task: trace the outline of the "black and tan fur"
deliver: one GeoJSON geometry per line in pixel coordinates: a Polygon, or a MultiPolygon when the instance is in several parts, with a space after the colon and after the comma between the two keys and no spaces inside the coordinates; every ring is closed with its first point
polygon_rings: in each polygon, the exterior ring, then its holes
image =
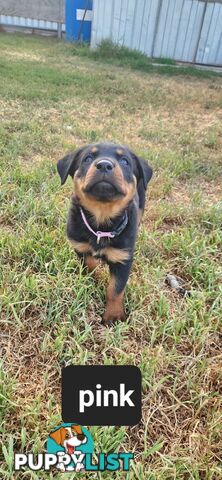
{"type": "Polygon", "coordinates": [[[74,189],[67,227],[67,234],[69,239],[78,255],[82,258],[89,271],[94,271],[100,259],[109,265],[110,273],[110,282],[107,289],[107,301],[103,321],[106,325],[118,320],[122,320],[126,318],[124,307],[124,292],[131,268],[138,226],[144,209],[145,201],[145,194],[148,183],[152,176],[152,170],[149,165],[126,147],[112,144],[106,143],[89,145],[67,155],[58,162],[58,172],[61,178],[61,183],[64,184],[69,174],[73,179],[74,189]],[[82,208],[89,224],[94,231],[113,231],[121,223],[123,216],[127,211],[128,222],[123,231],[113,239],[101,238],[98,244],[97,239],[87,228],[81,216],[80,207],[82,208]]]}

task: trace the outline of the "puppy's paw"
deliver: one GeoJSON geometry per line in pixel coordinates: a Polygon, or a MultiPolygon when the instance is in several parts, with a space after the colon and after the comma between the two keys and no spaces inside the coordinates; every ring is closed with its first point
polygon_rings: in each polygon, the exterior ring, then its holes
{"type": "Polygon", "coordinates": [[[106,326],[110,326],[114,324],[115,322],[120,321],[125,321],[127,317],[127,316],[124,310],[122,309],[118,311],[113,311],[109,309],[110,310],[105,310],[104,314],[102,318],[102,324],[106,326]]]}

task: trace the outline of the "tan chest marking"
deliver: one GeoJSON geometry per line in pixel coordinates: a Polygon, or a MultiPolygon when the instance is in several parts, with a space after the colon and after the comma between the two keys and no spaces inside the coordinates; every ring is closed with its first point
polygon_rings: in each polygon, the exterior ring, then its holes
{"type": "Polygon", "coordinates": [[[128,251],[126,250],[116,248],[112,247],[106,247],[108,248],[101,249],[99,253],[101,254],[99,255],[105,255],[108,261],[112,262],[113,263],[123,263],[130,258],[130,255],[128,251]]]}
{"type": "Polygon", "coordinates": [[[98,255],[102,256],[104,255],[107,259],[109,261],[113,263],[123,263],[130,258],[130,255],[128,251],[123,249],[120,249],[112,247],[107,247],[95,252],[91,246],[88,242],[79,242],[72,240],[70,242],[71,244],[77,252],[82,253],[90,253],[94,256],[98,255]]]}
{"type": "Polygon", "coordinates": [[[71,245],[72,245],[77,252],[81,253],[85,253],[92,252],[92,248],[89,243],[90,242],[80,242],[72,240],[70,240],[71,245]]]}

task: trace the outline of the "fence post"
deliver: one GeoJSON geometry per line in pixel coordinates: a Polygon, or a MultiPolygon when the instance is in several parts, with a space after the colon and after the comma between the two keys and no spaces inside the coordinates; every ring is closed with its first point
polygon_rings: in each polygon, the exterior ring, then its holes
{"type": "Polygon", "coordinates": [[[160,14],[162,6],[163,0],[159,0],[156,17],[154,30],[153,37],[152,45],[151,50],[151,58],[153,57],[154,49],[155,49],[155,45],[158,29],[160,17],[160,14]]]}
{"type": "Polygon", "coordinates": [[[206,10],[208,2],[206,0],[205,2],[202,15],[200,27],[198,36],[197,41],[193,58],[192,63],[196,63],[196,59],[198,51],[200,39],[201,37],[202,29],[204,21],[206,10]]]}
{"type": "Polygon", "coordinates": [[[59,22],[57,24],[57,35],[58,39],[61,39],[62,37],[62,24],[63,23],[59,22]]]}

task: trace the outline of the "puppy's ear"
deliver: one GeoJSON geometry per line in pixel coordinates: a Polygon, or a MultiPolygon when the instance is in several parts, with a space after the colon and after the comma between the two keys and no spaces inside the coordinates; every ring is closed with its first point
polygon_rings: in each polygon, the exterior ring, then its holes
{"type": "Polygon", "coordinates": [[[58,445],[61,445],[61,428],[60,428],[55,431],[50,433],[49,437],[53,439],[58,445]]]}
{"type": "Polygon", "coordinates": [[[142,179],[143,184],[145,191],[147,188],[147,186],[152,177],[153,172],[151,167],[149,166],[147,162],[140,157],[136,156],[133,152],[132,155],[134,159],[135,165],[135,174],[138,182],[142,179]]]}
{"type": "Polygon", "coordinates": [[[72,425],[72,427],[71,427],[77,435],[80,434],[84,433],[82,431],[82,427],[79,425],[72,425]]]}
{"type": "Polygon", "coordinates": [[[58,161],[57,165],[57,169],[61,179],[61,186],[65,183],[68,176],[70,174],[73,178],[75,172],[78,168],[78,163],[79,157],[81,153],[84,149],[86,147],[82,147],[76,151],[68,154],[58,161]]]}

